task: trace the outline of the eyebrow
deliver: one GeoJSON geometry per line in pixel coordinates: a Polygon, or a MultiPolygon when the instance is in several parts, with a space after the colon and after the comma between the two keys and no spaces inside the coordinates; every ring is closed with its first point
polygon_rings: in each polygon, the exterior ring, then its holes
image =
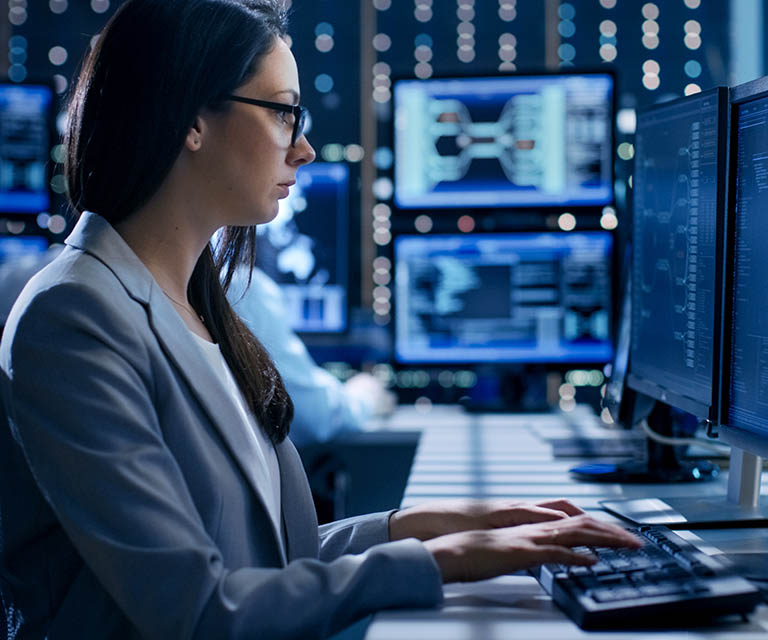
{"type": "Polygon", "coordinates": [[[281,90],[274,93],[271,97],[277,96],[281,94],[290,94],[293,98],[294,104],[298,104],[300,100],[299,93],[292,89],[287,89],[285,90],[281,90]]]}

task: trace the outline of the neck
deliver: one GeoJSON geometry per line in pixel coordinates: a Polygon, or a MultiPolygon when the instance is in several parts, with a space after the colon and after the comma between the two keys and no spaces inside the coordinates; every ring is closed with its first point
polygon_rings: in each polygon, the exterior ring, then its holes
{"type": "Polygon", "coordinates": [[[114,227],[152,274],[160,287],[175,301],[189,305],[187,295],[188,285],[197,262],[215,230],[206,220],[206,216],[193,203],[185,202],[183,198],[173,198],[161,189],[151,201],[114,227]]]}

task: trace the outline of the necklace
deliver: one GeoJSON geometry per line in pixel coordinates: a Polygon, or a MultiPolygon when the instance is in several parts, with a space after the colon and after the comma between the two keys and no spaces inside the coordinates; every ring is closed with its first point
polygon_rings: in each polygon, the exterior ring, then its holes
{"type": "Polygon", "coordinates": [[[192,309],[187,305],[178,301],[174,298],[164,289],[162,289],[163,292],[169,300],[177,306],[181,308],[188,313],[205,324],[203,317],[192,309]]]}

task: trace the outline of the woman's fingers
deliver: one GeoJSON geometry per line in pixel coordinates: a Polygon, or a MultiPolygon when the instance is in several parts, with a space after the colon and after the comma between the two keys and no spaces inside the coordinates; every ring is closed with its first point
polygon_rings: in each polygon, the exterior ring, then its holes
{"type": "Polygon", "coordinates": [[[524,507],[517,507],[515,514],[515,522],[510,523],[509,527],[514,524],[523,523],[527,524],[545,522],[556,520],[561,520],[570,516],[564,511],[537,505],[527,505],[524,507]]]}
{"type": "Polygon", "coordinates": [[[576,516],[586,514],[583,510],[566,499],[558,499],[554,500],[541,502],[536,503],[536,506],[550,509],[562,512],[569,516],[576,516]]]}
{"type": "Polygon", "coordinates": [[[578,552],[566,547],[554,545],[538,545],[538,550],[541,556],[541,564],[551,563],[572,565],[585,566],[589,566],[593,564],[597,561],[596,557],[592,555],[578,552]]]}
{"type": "Polygon", "coordinates": [[[577,517],[543,525],[531,525],[536,528],[533,532],[536,544],[552,544],[569,547],[582,546],[598,546],[640,548],[643,544],[641,540],[621,527],[585,516],[577,517]]]}

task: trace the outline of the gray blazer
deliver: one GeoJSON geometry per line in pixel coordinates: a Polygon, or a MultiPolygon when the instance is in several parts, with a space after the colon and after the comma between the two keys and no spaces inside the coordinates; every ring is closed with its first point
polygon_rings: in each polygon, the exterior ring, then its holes
{"type": "Polygon", "coordinates": [[[277,533],[254,484],[247,439],[222,382],[213,375],[188,330],[146,268],[103,217],[83,213],[62,254],[29,282],[11,312],[0,347],[0,363],[11,429],[0,429],[0,506],[0,572],[3,601],[12,626],[23,620],[21,637],[76,638],[311,638],[327,636],[372,611],[389,607],[434,606],[443,598],[439,571],[429,552],[416,540],[387,542],[388,512],[350,519],[319,528],[301,462],[290,440],[276,447],[280,468],[286,560],[280,550],[277,533]]]}

